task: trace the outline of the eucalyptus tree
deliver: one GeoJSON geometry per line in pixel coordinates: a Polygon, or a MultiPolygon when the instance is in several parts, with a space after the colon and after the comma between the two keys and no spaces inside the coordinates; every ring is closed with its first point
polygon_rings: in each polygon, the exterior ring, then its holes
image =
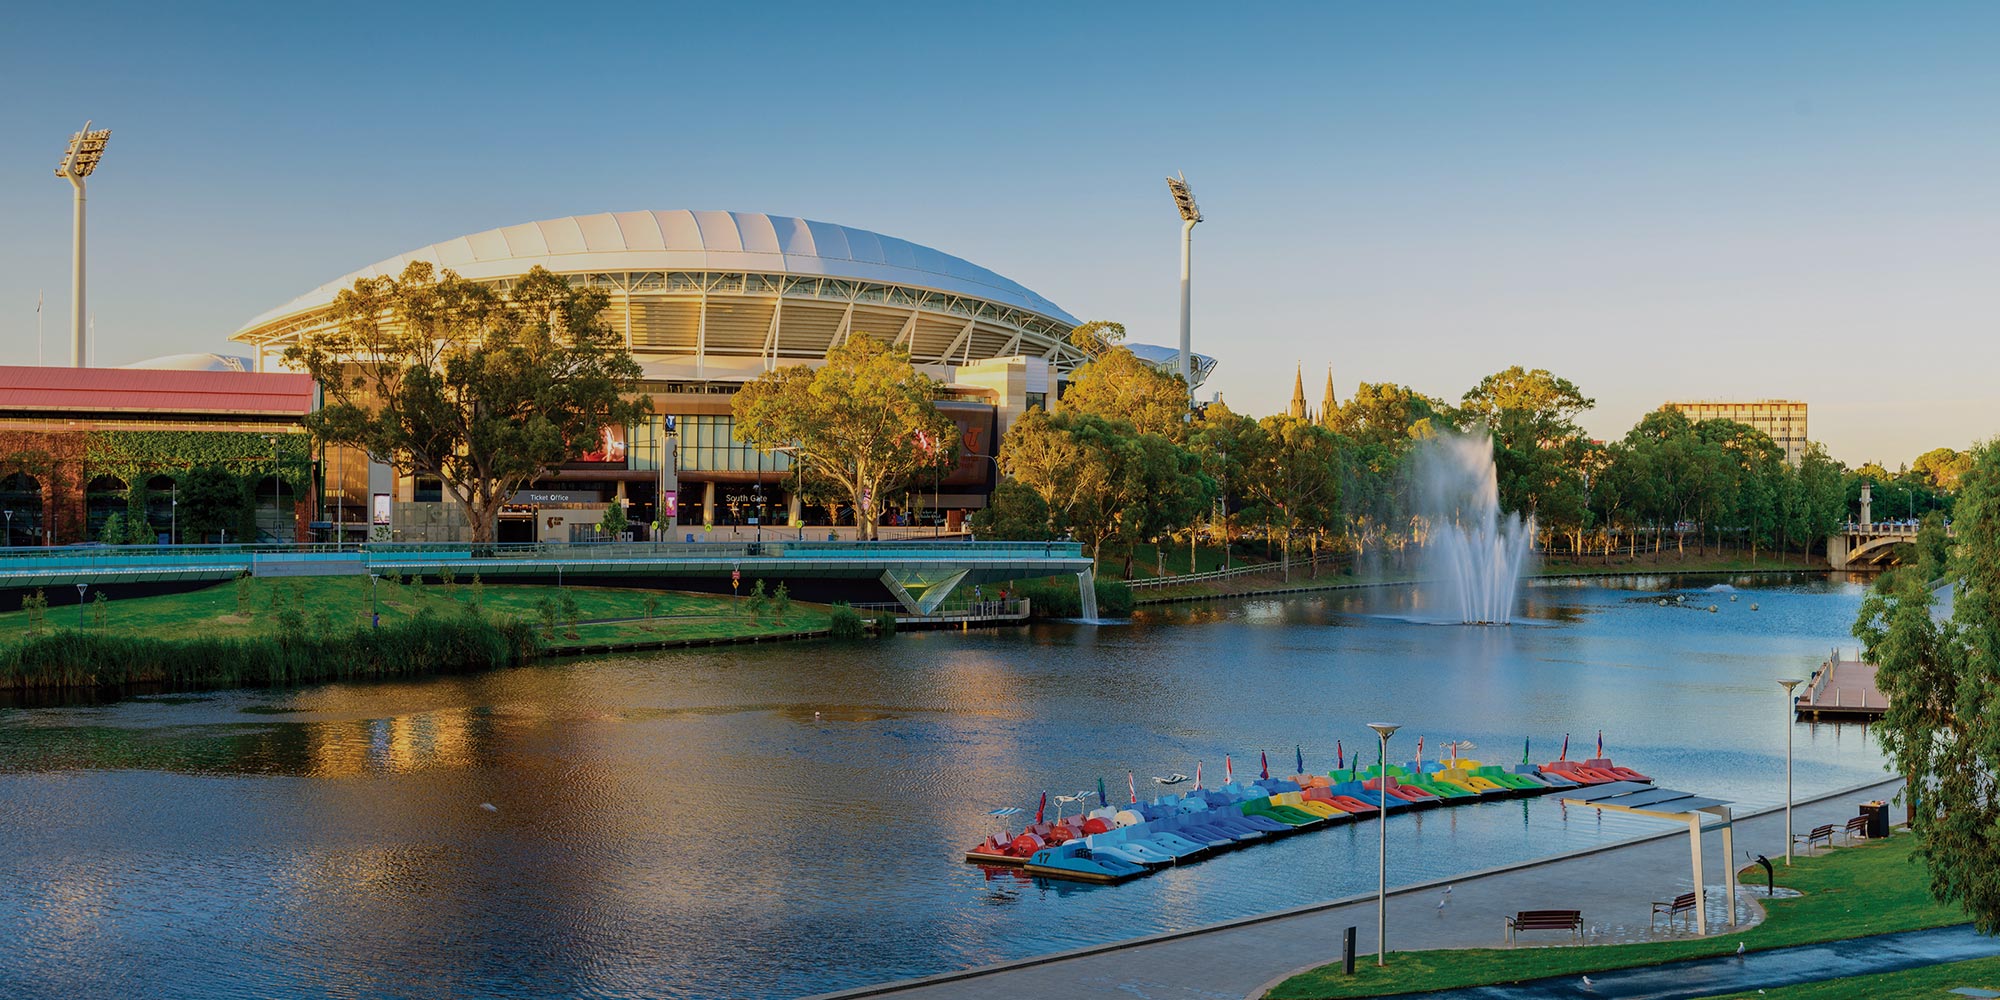
{"type": "Polygon", "coordinates": [[[491,542],[499,509],[521,487],[599,445],[608,427],[622,429],[648,410],[646,399],[628,399],[642,372],[622,342],[599,317],[609,300],[601,290],[575,286],[537,266],[504,293],[417,260],[399,275],[359,279],[335,299],[336,328],[304,339],[285,353],[286,362],[313,375],[325,398],[321,408],[303,423],[326,443],[359,447],[375,459],[439,481],[446,493],[464,510],[474,542],[491,542]]]}

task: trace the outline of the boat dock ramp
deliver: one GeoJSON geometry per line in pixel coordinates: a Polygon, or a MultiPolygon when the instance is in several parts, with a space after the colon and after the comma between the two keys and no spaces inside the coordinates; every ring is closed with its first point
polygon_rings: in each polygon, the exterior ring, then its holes
{"type": "Polygon", "coordinates": [[[1836,649],[1816,670],[1794,702],[1798,718],[1823,719],[1856,719],[1869,720],[1879,718],[1886,712],[1890,701],[1876,687],[1877,665],[1858,659],[1844,659],[1836,649]]]}

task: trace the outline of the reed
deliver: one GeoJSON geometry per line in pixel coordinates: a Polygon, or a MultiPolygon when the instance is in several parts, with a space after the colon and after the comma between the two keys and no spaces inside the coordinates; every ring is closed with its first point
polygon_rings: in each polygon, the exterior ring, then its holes
{"type": "Polygon", "coordinates": [[[443,616],[425,614],[380,628],[288,630],[283,634],[246,637],[174,639],[63,629],[0,645],[0,690],[53,691],[154,684],[177,689],[287,685],[336,680],[373,679],[470,672],[520,664],[534,659],[544,651],[543,640],[531,623],[511,618],[495,619],[469,613],[443,616]]]}

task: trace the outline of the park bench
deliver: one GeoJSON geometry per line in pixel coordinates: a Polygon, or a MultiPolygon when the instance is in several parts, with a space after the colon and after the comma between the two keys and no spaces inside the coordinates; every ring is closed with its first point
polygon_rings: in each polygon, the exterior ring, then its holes
{"type": "Polygon", "coordinates": [[[1845,824],[1845,841],[1850,844],[1857,839],[1867,839],[1869,818],[1865,815],[1852,818],[1845,824]]]}
{"type": "Polygon", "coordinates": [[[1517,912],[1514,916],[1504,918],[1507,942],[1511,945],[1515,940],[1517,932],[1527,930],[1569,930],[1581,941],[1583,921],[1579,910],[1529,910],[1517,912]]]}
{"type": "Polygon", "coordinates": [[[1690,892],[1679,895],[1671,901],[1653,901],[1652,906],[1652,920],[1655,927],[1658,915],[1665,914],[1669,917],[1669,929],[1673,929],[1675,918],[1680,915],[1692,913],[1697,905],[1696,893],[1690,892]]]}
{"type": "Polygon", "coordinates": [[[1832,848],[1835,829],[1834,824],[1824,824],[1814,828],[1810,833],[1794,835],[1794,843],[1803,842],[1809,852],[1815,842],[1824,842],[1827,847],[1832,848]]]}

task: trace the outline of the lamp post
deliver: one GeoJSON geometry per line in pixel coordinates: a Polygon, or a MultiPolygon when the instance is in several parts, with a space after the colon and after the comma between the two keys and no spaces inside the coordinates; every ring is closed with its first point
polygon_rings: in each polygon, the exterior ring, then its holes
{"type": "Polygon", "coordinates": [[[1176,176],[1165,179],[1183,222],[1180,275],[1180,340],[1177,364],[1177,371],[1183,381],[1191,404],[1193,387],[1191,360],[1191,233],[1195,225],[1203,221],[1203,216],[1184,176],[1176,176]]]}
{"type": "Polygon", "coordinates": [[[1785,716],[1787,737],[1786,780],[1785,864],[1790,867],[1793,855],[1793,776],[1793,734],[1795,718],[1795,705],[1793,690],[1804,681],[1797,678],[1784,678],[1777,681],[1787,694],[1785,716]]]}
{"type": "Polygon", "coordinates": [[[1386,794],[1388,776],[1386,770],[1386,748],[1389,737],[1400,728],[1399,724],[1371,723],[1367,727],[1377,733],[1380,741],[1383,766],[1378,775],[1378,936],[1377,962],[1378,967],[1386,965],[1386,794]]]}
{"type": "Polygon", "coordinates": [[[379,574],[370,573],[371,627],[379,629],[379,607],[376,586],[379,579],[379,574]]]}
{"type": "Polygon", "coordinates": [[[6,524],[6,547],[11,547],[11,520],[13,512],[10,508],[4,512],[6,524]]]}
{"type": "Polygon", "coordinates": [[[86,366],[85,241],[85,179],[97,168],[106,147],[110,129],[91,131],[88,120],[83,129],[71,136],[65,156],[55,171],[56,175],[69,181],[74,189],[72,315],[73,334],[72,365],[79,368],[86,366]]]}
{"type": "Polygon", "coordinates": [[[173,481],[170,485],[170,544],[178,545],[177,524],[177,481],[173,481]]]}
{"type": "Polygon", "coordinates": [[[84,599],[85,593],[89,587],[89,583],[77,583],[76,586],[79,596],[79,629],[83,628],[85,625],[84,613],[85,615],[84,599]]]}

